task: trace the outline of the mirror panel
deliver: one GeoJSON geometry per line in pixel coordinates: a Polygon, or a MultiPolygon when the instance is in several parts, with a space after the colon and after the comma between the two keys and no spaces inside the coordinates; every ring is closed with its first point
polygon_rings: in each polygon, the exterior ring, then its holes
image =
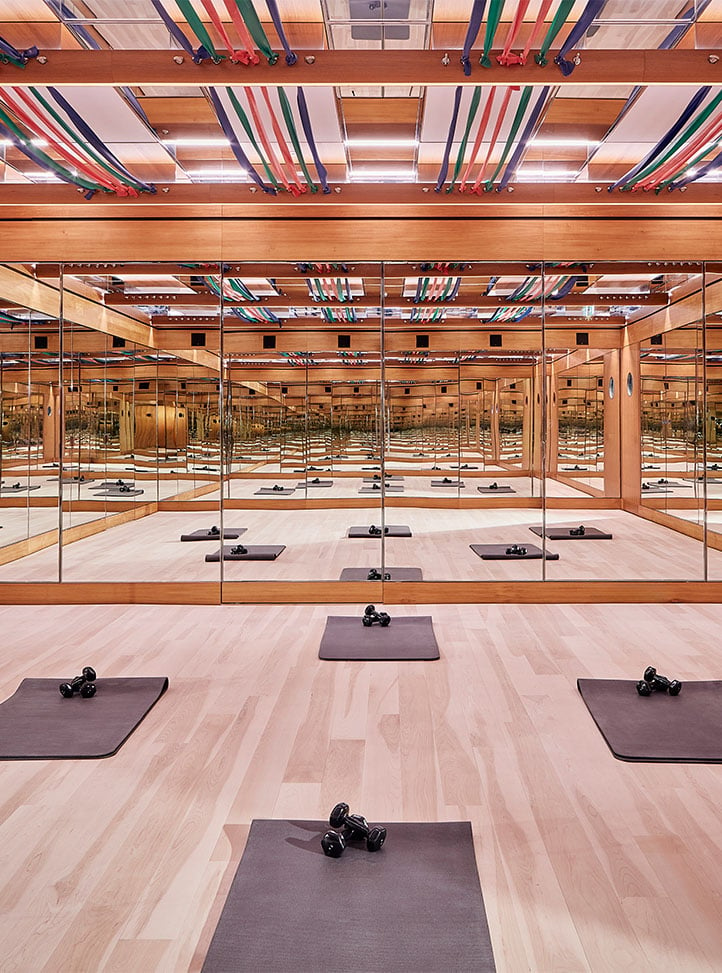
{"type": "Polygon", "coordinates": [[[60,296],[57,280],[40,294],[34,292],[31,268],[24,265],[6,265],[0,272],[0,434],[0,581],[56,581],[58,576],[59,498],[58,466],[60,446],[59,431],[59,369],[58,364],[60,296]]]}
{"type": "Polygon", "coordinates": [[[714,470],[705,472],[703,291],[702,268],[691,266],[689,274],[667,282],[679,296],[674,321],[655,316],[666,329],[640,342],[640,413],[642,461],[641,465],[640,508],[652,523],[672,528],[669,543],[660,545],[656,552],[654,574],[660,578],[704,580],[706,570],[704,545],[705,523],[705,495],[715,476],[714,470]]]}

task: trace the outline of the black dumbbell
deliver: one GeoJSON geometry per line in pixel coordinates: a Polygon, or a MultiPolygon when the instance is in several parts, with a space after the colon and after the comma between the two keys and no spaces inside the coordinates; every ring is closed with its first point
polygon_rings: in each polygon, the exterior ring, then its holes
{"type": "Polygon", "coordinates": [[[649,696],[653,692],[666,692],[671,696],[677,696],[681,692],[682,684],[679,680],[673,679],[671,680],[664,676],[658,673],[654,667],[650,666],[645,669],[642,680],[637,683],[637,690],[640,696],[649,696]]]}
{"type": "Polygon", "coordinates": [[[209,533],[211,535],[218,535],[220,532],[218,526],[214,525],[210,528],[209,533]]]}
{"type": "Polygon", "coordinates": [[[507,548],[505,553],[509,555],[522,557],[527,555],[527,548],[518,544],[514,544],[507,548]]]}
{"type": "Polygon", "coordinates": [[[90,698],[96,694],[96,687],[94,681],[97,677],[96,672],[92,667],[84,667],[81,675],[76,676],[69,682],[59,684],[59,692],[65,698],[70,698],[77,692],[84,698],[90,698]]]}
{"type": "MultiPolygon", "coordinates": [[[[381,528],[374,525],[371,525],[368,532],[370,536],[381,536],[382,532],[381,528]]],[[[389,532],[389,528],[384,526],[383,533],[386,536],[389,532]]]]}
{"type": "MultiPolygon", "coordinates": [[[[369,570],[367,577],[367,580],[381,580],[382,578],[381,572],[374,568],[369,570]]],[[[386,572],[383,576],[383,580],[390,580],[390,573],[386,572]]]]}
{"type": "Polygon", "coordinates": [[[230,554],[235,555],[244,555],[248,553],[248,549],[241,544],[230,547],[230,554]]]}
{"type": "Polygon", "coordinates": [[[281,491],[284,489],[283,486],[277,484],[272,487],[273,491],[281,491]]]}
{"type": "Polygon", "coordinates": [[[382,627],[389,627],[392,618],[385,612],[377,612],[374,605],[367,605],[362,620],[364,627],[371,627],[374,623],[378,623],[382,627]]]}
{"type": "Polygon", "coordinates": [[[329,817],[329,822],[334,829],[343,828],[343,832],[329,831],[323,837],[321,842],[324,853],[328,856],[337,858],[342,855],[349,841],[365,841],[367,850],[371,852],[378,852],[386,841],[387,831],[386,827],[371,827],[363,816],[356,814],[349,814],[349,805],[343,802],[334,807],[329,817]]]}
{"type": "Polygon", "coordinates": [[[584,525],[581,525],[577,528],[571,528],[569,532],[570,536],[584,536],[586,532],[584,525]]]}
{"type": "Polygon", "coordinates": [[[489,485],[489,489],[492,490],[497,490],[498,488],[498,483],[495,481],[489,485]]]}

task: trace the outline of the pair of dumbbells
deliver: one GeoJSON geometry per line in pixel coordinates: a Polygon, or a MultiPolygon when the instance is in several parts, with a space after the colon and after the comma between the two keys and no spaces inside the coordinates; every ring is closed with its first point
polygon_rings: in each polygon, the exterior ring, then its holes
{"type": "Polygon", "coordinates": [[[350,807],[347,803],[341,802],[334,807],[329,817],[329,823],[333,829],[343,829],[329,831],[322,837],[321,844],[325,855],[334,858],[340,858],[348,843],[352,841],[364,841],[369,852],[378,852],[386,841],[387,831],[385,827],[371,827],[363,816],[356,814],[349,814],[350,807]]]}
{"type": "MultiPolygon", "coordinates": [[[[382,575],[380,571],[374,568],[369,570],[367,576],[367,580],[382,580],[382,575]]],[[[383,580],[390,580],[390,573],[387,572],[383,574],[383,580]]]]}
{"type": "Polygon", "coordinates": [[[387,627],[390,625],[391,619],[390,615],[385,612],[378,612],[374,605],[367,605],[362,618],[363,627],[370,627],[377,622],[382,627],[387,627]]]}
{"type": "Polygon", "coordinates": [[[83,698],[92,698],[96,693],[97,689],[95,682],[97,677],[96,672],[91,666],[83,667],[82,674],[75,677],[70,681],[59,684],[59,693],[65,698],[71,698],[77,693],[83,698]]]}
{"type": "Polygon", "coordinates": [[[665,692],[672,696],[677,696],[681,692],[682,684],[679,680],[674,679],[670,679],[658,673],[654,667],[650,666],[645,669],[642,680],[638,681],[636,685],[637,691],[640,696],[646,697],[650,696],[655,692],[665,692]]]}
{"type": "Polygon", "coordinates": [[[506,555],[522,557],[526,556],[527,552],[527,548],[518,544],[514,544],[509,547],[505,550],[506,555]]]}
{"type": "Polygon", "coordinates": [[[244,555],[248,553],[248,549],[242,544],[231,546],[230,551],[230,555],[244,555]]]}
{"type": "Polygon", "coordinates": [[[581,525],[576,528],[571,528],[569,532],[570,536],[584,536],[586,532],[585,525],[581,525]]]}
{"type": "MultiPolygon", "coordinates": [[[[381,536],[382,532],[381,527],[377,527],[374,525],[370,525],[368,532],[370,536],[381,536]]],[[[385,535],[389,533],[389,528],[384,526],[383,531],[385,535]]]]}

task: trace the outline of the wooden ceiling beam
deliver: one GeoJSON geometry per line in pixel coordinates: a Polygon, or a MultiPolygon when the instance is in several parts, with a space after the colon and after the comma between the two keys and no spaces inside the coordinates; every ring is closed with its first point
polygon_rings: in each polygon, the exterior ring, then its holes
{"type": "MultiPolygon", "coordinates": [[[[218,275],[221,263],[201,264],[194,268],[184,264],[159,262],[155,263],[73,263],[69,262],[62,265],[57,263],[40,263],[33,266],[33,276],[42,279],[58,279],[62,271],[70,276],[144,276],[156,278],[160,275],[188,278],[192,275],[218,275]]],[[[539,274],[540,263],[494,261],[461,263],[446,270],[434,269],[431,260],[428,265],[418,262],[386,262],[383,267],[385,282],[389,282],[407,277],[425,276],[436,277],[443,276],[488,278],[492,276],[526,276],[539,274]]],[[[616,262],[594,261],[582,261],[569,265],[549,263],[544,270],[548,274],[589,274],[595,276],[658,276],[666,274],[701,273],[702,264],[691,261],[622,261],[616,262]]],[[[324,275],[323,271],[302,271],[297,269],[298,263],[268,262],[227,263],[223,264],[225,276],[273,278],[277,279],[301,281],[324,275]]],[[[380,279],[381,263],[345,262],[342,266],[328,271],[334,275],[380,279]]],[[[717,264],[707,264],[707,271],[722,273],[722,268],[717,264]]]]}
{"type": "MultiPolygon", "coordinates": [[[[212,183],[157,183],[155,194],[144,193],[136,197],[117,196],[112,193],[99,193],[89,201],[71,186],[52,184],[0,184],[0,219],[48,215],[48,208],[74,218],[91,219],[109,215],[115,218],[170,218],[176,209],[183,217],[197,213],[205,218],[222,216],[273,219],[291,216],[295,218],[407,215],[469,219],[492,215],[499,210],[515,215],[559,216],[568,208],[599,216],[614,215],[618,209],[630,215],[649,212],[673,211],[680,216],[694,215],[722,216],[722,183],[691,183],[682,190],[664,193],[608,191],[609,178],[589,182],[512,182],[504,192],[461,193],[433,192],[433,182],[403,184],[379,183],[361,184],[342,181],[335,184],[330,194],[307,193],[295,198],[284,192],[276,195],[265,194],[246,182],[212,183]]],[[[438,171],[435,166],[430,177],[435,179],[438,171]]]]}
{"type": "Polygon", "coordinates": [[[238,66],[226,59],[217,64],[198,65],[178,50],[56,50],[43,52],[43,62],[30,60],[22,72],[13,72],[13,85],[86,85],[191,87],[203,85],[330,86],[367,85],[372,77],[374,85],[418,86],[497,85],[569,86],[660,85],[665,86],[719,84],[720,70],[710,59],[720,57],[715,50],[676,50],[626,50],[623,57],[615,50],[581,50],[581,64],[567,77],[552,64],[542,69],[531,58],[527,64],[510,69],[499,65],[494,57],[488,69],[475,68],[467,78],[461,69],[458,50],[446,58],[442,50],[314,50],[301,55],[293,68],[286,67],[281,57],[273,67],[264,59],[257,65],[238,66]]]}
{"type": "MultiPolygon", "coordinates": [[[[385,307],[430,313],[447,308],[470,307],[492,310],[502,307],[542,307],[539,300],[512,299],[508,297],[475,296],[461,293],[454,302],[441,302],[430,304],[415,304],[412,298],[385,298],[385,307]]],[[[574,307],[596,306],[603,307],[625,305],[662,307],[669,303],[666,293],[625,293],[620,291],[615,293],[593,294],[582,292],[574,292],[559,300],[546,302],[546,307],[552,310],[555,306],[574,307]]],[[[105,306],[110,307],[164,306],[191,307],[218,307],[218,300],[213,294],[166,294],[158,292],[145,294],[129,293],[109,293],[105,295],[105,306]]],[[[307,307],[345,310],[350,309],[379,308],[380,298],[374,295],[355,298],[349,302],[330,301],[313,303],[291,296],[275,295],[254,301],[242,302],[224,302],[224,309],[235,308],[275,310],[296,307],[307,307]]],[[[264,327],[274,327],[270,322],[264,327]]]]}

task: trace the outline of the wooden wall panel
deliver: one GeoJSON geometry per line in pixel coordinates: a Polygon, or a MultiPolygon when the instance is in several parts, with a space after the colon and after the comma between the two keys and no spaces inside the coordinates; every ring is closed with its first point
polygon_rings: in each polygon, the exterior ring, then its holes
{"type": "Polygon", "coordinates": [[[265,220],[209,218],[202,220],[136,219],[97,220],[90,234],[85,220],[39,219],[10,223],[0,237],[0,261],[79,260],[182,260],[186,261],[241,260],[522,260],[722,260],[722,234],[712,232],[716,222],[703,219],[640,219],[632,222],[616,219],[568,219],[540,206],[540,218],[405,219],[265,220]]]}

